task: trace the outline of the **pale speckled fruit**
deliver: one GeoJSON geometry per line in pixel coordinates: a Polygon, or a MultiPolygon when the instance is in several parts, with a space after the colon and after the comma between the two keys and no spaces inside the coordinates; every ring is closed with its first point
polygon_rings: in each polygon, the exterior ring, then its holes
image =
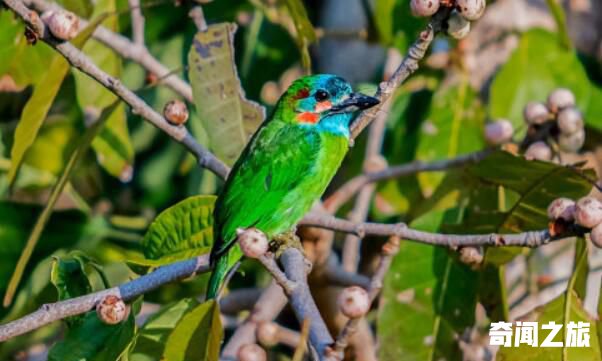
{"type": "Polygon", "coordinates": [[[186,123],[187,119],[188,121],[189,113],[187,107],[185,103],[179,100],[172,100],[165,104],[163,112],[164,117],[166,118],[169,123],[176,126],[180,126],[186,123]]]}
{"type": "Polygon", "coordinates": [[[550,113],[548,109],[545,104],[538,102],[529,102],[525,107],[523,111],[523,115],[525,120],[527,124],[531,125],[538,124],[542,124],[547,121],[550,117],[550,113]]]}
{"type": "Polygon", "coordinates": [[[568,198],[558,198],[551,202],[547,209],[548,218],[551,220],[557,220],[561,219],[567,222],[571,222],[574,220],[575,212],[575,202],[568,198]]]}
{"type": "Polygon", "coordinates": [[[506,143],[510,141],[514,132],[513,126],[509,121],[504,119],[501,119],[491,123],[488,123],[485,127],[485,138],[487,142],[493,145],[498,145],[506,143]]]}
{"type": "Polygon", "coordinates": [[[411,0],[410,3],[411,10],[413,15],[419,17],[429,17],[435,14],[438,10],[440,6],[440,0],[411,0]]]}
{"type": "Polygon", "coordinates": [[[237,361],[267,361],[267,355],[264,349],[260,346],[256,344],[245,344],[238,350],[237,357],[237,361]]]}
{"type": "Polygon", "coordinates": [[[129,314],[129,308],[122,299],[114,295],[108,295],[101,300],[96,306],[96,310],[98,318],[104,323],[112,325],[117,324],[121,322],[127,318],[129,314]]]}
{"type": "Polygon", "coordinates": [[[542,141],[537,141],[530,145],[525,152],[525,158],[529,160],[533,160],[550,161],[552,158],[552,151],[550,147],[546,143],[542,141]]]}
{"type": "Polygon", "coordinates": [[[560,149],[566,152],[574,153],[579,151],[585,143],[585,129],[581,129],[576,132],[572,134],[565,134],[561,133],[558,138],[558,144],[560,149]]]}
{"type": "Polygon", "coordinates": [[[596,198],[589,196],[579,199],[575,208],[575,219],[576,223],[586,228],[592,228],[602,223],[602,203],[596,198]]]}
{"type": "Polygon", "coordinates": [[[451,13],[447,23],[448,27],[447,32],[449,35],[456,39],[463,39],[469,34],[470,30],[470,21],[467,20],[455,10],[451,13]]]}
{"type": "Polygon", "coordinates": [[[590,234],[590,238],[593,244],[598,248],[602,248],[602,224],[599,224],[593,228],[590,234]]]}
{"type": "Polygon", "coordinates": [[[557,88],[550,93],[547,99],[547,105],[548,109],[554,113],[556,113],[563,109],[575,106],[575,97],[573,93],[569,89],[563,88],[557,88]]]}
{"type": "Polygon", "coordinates": [[[250,258],[259,258],[267,252],[269,247],[269,243],[264,233],[260,231],[255,228],[251,228],[247,229],[237,229],[238,242],[242,251],[244,255],[250,258]]]}
{"type": "Polygon", "coordinates": [[[79,30],[79,18],[75,14],[65,10],[51,10],[44,13],[41,18],[51,32],[53,36],[61,40],[70,40],[76,37],[79,30]]]}
{"type": "Polygon", "coordinates": [[[567,134],[572,134],[578,131],[583,129],[584,125],[582,115],[580,111],[574,108],[570,107],[562,110],[558,113],[557,120],[558,127],[561,132],[567,134]]]}
{"type": "Polygon", "coordinates": [[[485,11],[486,5],[486,0],[456,0],[456,5],[459,12],[464,18],[468,20],[473,21],[477,20],[482,17],[485,11]]]}
{"type": "Polygon", "coordinates": [[[352,286],[342,290],[338,298],[338,304],[339,308],[344,315],[349,318],[357,318],[366,314],[370,308],[370,301],[368,293],[362,287],[356,286],[352,286]]]}

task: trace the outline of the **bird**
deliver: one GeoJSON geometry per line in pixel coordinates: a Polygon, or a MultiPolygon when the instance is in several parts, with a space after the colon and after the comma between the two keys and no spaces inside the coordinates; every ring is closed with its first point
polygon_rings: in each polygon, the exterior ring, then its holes
{"type": "Polygon", "coordinates": [[[353,91],[351,85],[341,77],[330,74],[316,74],[302,77],[294,81],[278,100],[272,113],[258,128],[235,162],[215,203],[213,214],[214,243],[210,255],[212,270],[206,294],[208,300],[216,298],[226,275],[242,258],[243,254],[237,242],[237,229],[255,228],[265,234],[268,239],[290,232],[322,195],[341,164],[348,150],[351,137],[350,128],[355,112],[372,107],[380,103],[377,98],[353,91]]]}

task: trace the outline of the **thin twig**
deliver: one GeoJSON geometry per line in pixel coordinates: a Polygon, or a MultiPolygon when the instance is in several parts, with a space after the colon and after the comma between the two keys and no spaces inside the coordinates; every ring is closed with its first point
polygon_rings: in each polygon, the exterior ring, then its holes
{"type": "Polygon", "coordinates": [[[369,235],[386,237],[397,236],[405,240],[457,249],[459,247],[469,246],[518,247],[538,247],[553,241],[577,235],[583,235],[586,230],[574,225],[564,234],[552,236],[548,230],[537,230],[514,234],[499,234],[495,233],[485,234],[470,234],[466,235],[454,234],[444,234],[421,231],[409,228],[405,223],[387,224],[366,222],[362,223],[357,223],[327,215],[310,213],[298,225],[318,227],[356,235],[362,237],[369,235]]]}
{"type": "Polygon", "coordinates": [[[423,172],[431,172],[448,170],[449,169],[462,167],[480,162],[493,152],[495,149],[490,148],[476,152],[458,156],[454,158],[439,160],[430,162],[416,161],[409,163],[395,166],[391,166],[381,171],[369,172],[355,177],[349,180],[340,187],[324,201],[325,207],[329,213],[333,214],[344,204],[348,201],[365,185],[371,183],[408,176],[423,172]]]}
{"type": "Polygon", "coordinates": [[[30,10],[19,0],[3,0],[3,2],[25,21],[27,25],[39,32],[40,39],[58,51],[71,65],[94,79],[125,102],[132,108],[132,112],[139,115],[169,135],[174,139],[186,146],[189,151],[194,154],[201,166],[207,168],[224,179],[227,175],[229,168],[195,140],[185,127],[173,126],[166,121],[162,116],[134,93],[122,84],[120,80],[104,72],[83,53],[68,42],[60,42],[52,36],[36,12],[30,10]]]}
{"type": "Polygon", "coordinates": [[[116,287],[59,302],[44,305],[37,311],[18,319],[0,326],[0,342],[4,341],[31,331],[58,320],[87,312],[94,308],[98,302],[108,295],[114,295],[124,300],[131,300],[140,295],[155,289],[162,285],[196,274],[204,273],[210,270],[208,254],[187,260],[176,262],[159,268],[148,274],[116,287]]]}
{"type": "Polygon", "coordinates": [[[356,118],[351,127],[351,138],[355,139],[368,124],[374,120],[381,109],[384,105],[391,97],[397,88],[413,73],[419,68],[418,62],[425,56],[427,50],[434,38],[435,34],[441,30],[444,21],[449,15],[452,9],[446,8],[442,8],[439,12],[434,15],[424,31],[422,31],[415,43],[409,48],[407,54],[397,69],[389,80],[380,84],[375,96],[380,100],[380,104],[364,111],[356,118]]]}
{"type": "Polygon", "coordinates": [[[145,30],[145,20],[142,13],[140,5],[140,0],[128,0],[129,5],[131,14],[132,37],[135,44],[142,47],[145,45],[144,28],[145,30]]]}
{"type": "MultiPolygon", "coordinates": [[[[126,37],[114,32],[100,25],[91,36],[113,50],[125,59],[130,60],[139,64],[149,72],[156,75],[160,78],[170,74],[170,70],[152,55],[145,46],[140,46],[131,41],[126,37]]],[[[163,83],[190,102],[193,102],[192,89],[188,83],[176,75],[172,74],[164,78],[163,83]]],[[[65,10],[55,3],[49,3],[44,0],[24,0],[25,5],[32,7],[40,12],[44,12],[53,9],[65,10]]],[[[80,26],[86,26],[88,22],[84,19],[80,18],[80,26]]]]}

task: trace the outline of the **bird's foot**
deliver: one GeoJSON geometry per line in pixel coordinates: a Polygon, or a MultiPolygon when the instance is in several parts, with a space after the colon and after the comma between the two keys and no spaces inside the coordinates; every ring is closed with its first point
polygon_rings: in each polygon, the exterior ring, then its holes
{"type": "Polygon", "coordinates": [[[292,247],[297,249],[304,255],[305,255],[303,247],[299,237],[296,234],[296,230],[291,231],[279,234],[273,237],[270,246],[270,251],[275,254],[276,258],[279,258],[282,253],[287,249],[292,247]]]}

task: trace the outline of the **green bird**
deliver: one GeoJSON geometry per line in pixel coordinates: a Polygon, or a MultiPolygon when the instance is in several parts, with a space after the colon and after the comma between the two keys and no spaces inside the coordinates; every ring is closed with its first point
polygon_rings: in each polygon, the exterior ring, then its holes
{"type": "Polygon", "coordinates": [[[358,93],[354,93],[350,84],[338,76],[321,74],[301,78],[295,81],[280,98],[271,117],[265,120],[256,132],[234,165],[221,193],[216,201],[214,212],[214,243],[210,258],[213,268],[207,292],[207,299],[215,298],[228,271],[242,258],[243,254],[237,242],[237,229],[254,227],[263,232],[269,239],[290,231],[303,217],[321,196],[339,167],[348,149],[350,138],[350,125],[355,111],[371,107],[379,103],[378,99],[358,93]]]}

